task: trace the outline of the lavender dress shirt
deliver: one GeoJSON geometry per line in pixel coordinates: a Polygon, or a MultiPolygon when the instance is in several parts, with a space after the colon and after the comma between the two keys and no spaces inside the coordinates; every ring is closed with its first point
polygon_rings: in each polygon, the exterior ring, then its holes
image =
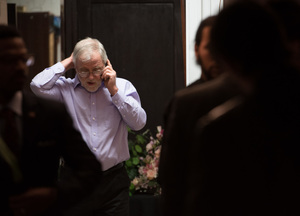
{"type": "Polygon", "coordinates": [[[127,133],[127,126],[134,130],[140,130],[145,126],[147,117],[145,111],[141,106],[140,98],[134,86],[127,80],[120,78],[116,78],[116,84],[119,90],[115,95],[111,97],[110,93],[103,83],[96,92],[89,92],[81,85],[77,75],[73,79],[64,77],[65,67],[59,62],[49,68],[47,68],[34,77],[30,85],[33,92],[37,95],[46,98],[58,100],[64,102],[73,120],[75,128],[79,130],[88,146],[102,164],[102,169],[106,170],[121,162],[130,158],[128,147],[127,133]]]}

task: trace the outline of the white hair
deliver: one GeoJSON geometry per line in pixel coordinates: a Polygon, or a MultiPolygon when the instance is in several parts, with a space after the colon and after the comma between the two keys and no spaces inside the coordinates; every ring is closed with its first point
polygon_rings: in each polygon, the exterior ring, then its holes
{"type": "Polygon", "coordinates": [[[105,50],[103,45],[101,44],[99,40],[92,38],[88,37],[78,42],[75,46],[73,52],[73,62],[76,67],[76,62],[79,56],[84,61],[90,60],[89,59],[91,58],[91,54],[96,51],[99,52],[100,55],[102,59],[104,66],[106,63],[108,58],[105,50]]]}

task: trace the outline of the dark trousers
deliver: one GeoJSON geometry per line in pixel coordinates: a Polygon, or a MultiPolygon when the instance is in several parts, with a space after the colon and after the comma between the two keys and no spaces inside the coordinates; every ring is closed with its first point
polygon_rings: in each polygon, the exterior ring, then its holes
{"type": "Polygon", "coordinates": [[[63,216],[129,216],[129,187],[130,181],[126,170],[124,166],[110,171],[97,173],[88,171],[78,172],[75,173],[69,170],[62,171],[61,185],[61,191],[58,204],[63,216]]]}

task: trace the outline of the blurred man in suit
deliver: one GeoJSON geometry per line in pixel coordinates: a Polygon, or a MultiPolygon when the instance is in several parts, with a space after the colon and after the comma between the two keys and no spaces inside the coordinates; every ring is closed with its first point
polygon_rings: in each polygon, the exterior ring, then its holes
{"type": "Polygon", "coordinates": [[[79,132],[73,128],[73,123],[64,105],[60,103],[39,98],[34,95],[30,92],[23,90],[28,71],[28,67],[32,62],[33,59],[29,56],[24,42],[19,32],[13,27],[4,25],[0,25],[0,135],[0,169],[1,173],[0,184],[0,215],[6,216],[11,215],[58,215],[62,214],[64,210],[70,207],[70,199],[76,204],[86,197],[85,193],[77,193],[84,189],[80,183],[78,175],[82,171],[87,172],[91,169],[99,169],[101,166],[86,146],[79,132]],[[72,167],[73,173],[72,180],[77,181],[77,185],[73,184],[64,178],[65,174],[58,179],[59,158],[63,157],[66,165],[72,167]],[[73,186],[73,191],[65,187],[66,181],[73,186]],[[63,202],[57,203],[58,197],[63,202]],[[63,187],[57,187],[61,184],[63,187]]]}
{"type": "Polygon", "coordinates": [[[162,187],[162,208],[165,215],[186,215],[183,211],[183,206],[186,194],[187,182],[187,169],[190,159],[188,153],[192,147],[192,136],[197,119],[199,118],[216,106],[222,103],[236,94],[237,94],[237,88],[231,78],[221,70],[210,52],[209,44],[210,38],[210,30],[216,17],[209,17],[201,23],[196,36],[195,52],[199,63],[203,71],[201,78],[186,88],[176,92],[170,101],[165,111],[164,120],[165,128],[159,167],[159,181],[162,187]],[[198,35],[202,35],[201,39],[198,35]]]}
{"type": "Polygon", "coordinates": [[[222,62],[222,66],[228,70],[241,87],[241,95],[226,102],[210,111],[205,117],[201,117],[196,127],[194,149],[188,154],[192,159],[187,178],[189,185],[185,211],[187,215],[300,215],[298,206],[300,189],[299,184],[300,169],[299,152],[300,109],[299,104],[300,97],[299,92],[300,73],[298,68],[291,64],[291,56],[286,41],[286,29],[281,20],[274,16],[274,11],[267,6],[254,1],[241,1],[232,4],[220,12],[211,33],[211,47],[215,57],[222,62]]]}

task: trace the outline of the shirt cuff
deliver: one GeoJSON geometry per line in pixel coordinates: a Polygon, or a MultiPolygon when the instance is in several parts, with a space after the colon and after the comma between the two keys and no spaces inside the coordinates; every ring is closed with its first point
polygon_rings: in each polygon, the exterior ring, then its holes
{"type": "Polygon", "coordinates": [[[59,62],[50,67],[45,70],[48,70],[50,69],[53,70],[55,74],[61,74],[65,72],[65,67],[61,64],[63,63],[59,62]]]}
{"type": "Polygon", "coordinates": [[[113,96],[112,97],[112,101],[117,108],[121,108],[119,107],[124,106],[125,102],[125,95],[119,91],[113,96]]]}

